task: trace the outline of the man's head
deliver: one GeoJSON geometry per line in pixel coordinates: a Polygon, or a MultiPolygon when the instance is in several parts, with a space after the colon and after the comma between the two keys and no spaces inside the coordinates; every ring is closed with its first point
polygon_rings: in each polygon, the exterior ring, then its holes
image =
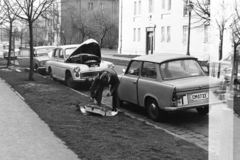
{"type": "Polygon", "coordinates": [[[103,72],[101,76],[100,77],[100,83],[103,85],[107,85],[110,80],[110,74],[109,76],[108,72],[103,72]]]}

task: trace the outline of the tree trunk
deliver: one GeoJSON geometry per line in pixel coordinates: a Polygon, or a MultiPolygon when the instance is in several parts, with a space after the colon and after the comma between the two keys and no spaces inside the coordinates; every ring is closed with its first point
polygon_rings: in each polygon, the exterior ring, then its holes
{"type": "MultiPolygon", "coordinates": [[[[220,31],[220,36],[219,49],[219,60],[223,59],[222,58],[222,53],[223,43],[224,31],[222,28],[220,31]]],[[[220,77],[221,69],[221,64],[219,64],[218,67],[218,73],[217,77],[219,78],[220,77]]]]}
{"type": "Polygon", "coordinates": [[[230,85],[230,91],[234,90],[233,89],[233,86],[235,74],[235,67],[236,69],[235,65],[236,57],[237,49],[237,45],[238,44],[234,43],[234,49],[233,58],[232,63],[233,61],[232,68],[231,76],[230,85]]]}
{"type": "Polygon", "coordinates": [[[29,81],[33,81],[34,80],[33,77],[33,53],[34,55],[33,50],[33,32],[32,23],[29,19],[29,27],[30,41],[30,66],[29,77],[29,81]]]}
{"type": "Polygon", "coordinates": [[[10,20],[10,24],[9,35],[9,46],[7,58],[7,67],[9,67],[10,63],[11,54],[12,44],[12,29],[13,25],[12,27],[13,24],[10,20]]]}

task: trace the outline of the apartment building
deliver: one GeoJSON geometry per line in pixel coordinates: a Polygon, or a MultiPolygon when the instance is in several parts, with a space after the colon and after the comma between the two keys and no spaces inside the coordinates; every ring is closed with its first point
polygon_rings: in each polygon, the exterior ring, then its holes
{"type": "MultiPolygon", "coordinates": [[[[119,23],[119,43],[118,52],[124,54],[130,54],[145,55],[149,54],[170,53],[175,53],[186,54],[187,50],[188,32],[188,24],[189,20],[187,7],[187,3],[182,0],[121,0],[119,6],[120,4],[119,23]]],[[[218,48],[214,48],[211,44],[213,40],[211,29],[210,25],[206,25],[200,28],[191,28],[190,41],[190,55],[192,55],[201,58],[205,55],[210,55],[216,57],[218,53],[218,48]]],[[[206,1],[206,5],[210,5],[210,1],[206,1]]],[[[194,20],[193,15],[192,17],[192,23],[194,20]]],[[[192,11],[192,16],[194,13],[192,11]]]]}

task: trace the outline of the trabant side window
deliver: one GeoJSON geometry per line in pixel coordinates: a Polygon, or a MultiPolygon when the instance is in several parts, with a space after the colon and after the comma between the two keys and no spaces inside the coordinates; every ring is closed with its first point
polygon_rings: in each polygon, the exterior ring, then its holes
{"type": "Polygon", "coordinates": [[[129,67],[126,73],[126,74],[130,75],[139,76],[139,74],[142,62],[138,61],[132,61],[132,62],[129,67]]]}
{"type": "Polygon", "coordinates": [[[157,78],[156,67],[155,69],[155,64],[150,62],[144,62],[143,65],[142,72],[141,70],[141,75],[144,77],[156,79],[157,78]]]}
{"type": "Polygon", "coordinates": [[[177,79],[181,78],[185,78],[197,76],[201,76],[205,75],[202,69],[198,63],[198,62],[194,60],[189,59],[187,60],[179,60],[162,63],[160,67],[161,75],[164,80],[177,79]]]}

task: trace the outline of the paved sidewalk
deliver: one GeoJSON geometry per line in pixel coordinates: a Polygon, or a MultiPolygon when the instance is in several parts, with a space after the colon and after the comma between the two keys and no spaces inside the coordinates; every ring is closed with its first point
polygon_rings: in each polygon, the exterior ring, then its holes
{"type": "Polygon", "coordinates": [[[0,79],[0,159],[3,160],[68,160],[79,160],[76,154],[69,149],[67,147],[64,143],[51,132],[47,124],[42,121],[34,111],[12,90],[10,88],[5,82],[0,79]]]}

